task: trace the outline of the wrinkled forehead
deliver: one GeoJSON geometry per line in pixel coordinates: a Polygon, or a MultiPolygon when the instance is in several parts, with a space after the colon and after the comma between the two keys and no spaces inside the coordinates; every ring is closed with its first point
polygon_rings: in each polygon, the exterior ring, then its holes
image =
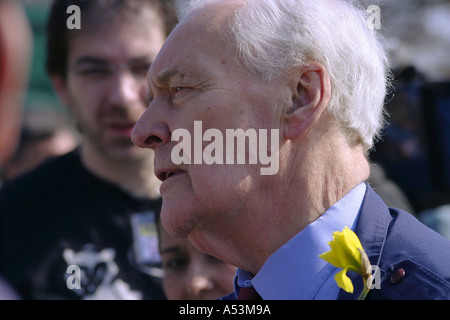
{"type": "Polygon", "coordinates": [[[215,4],[195,10],[182,19],[169,36],[157,57],[150,70],[149,76],[157,76],[168,73],[168,70],[176,69],[186,70],[186,74],[192,72],[187,64],[198,67],[202,65],[206,65],[207,61],[225,62],[227,60],[234,60],[236,56],[236,46],[231,34],[228,21],[230,16],[234,13],[234,9],[215,4]]]}
{"type": "Polygon", "coordinates": [[[212,12],[206,8],[195,11],[184,18],[169,36],[151,67],[149,73],[149,80],[164,79],[168,78],[174,73],[173,70],[177,70],[179,75],[189,77],[195,77],[197,71],[208,68],[208,63],[214,64],[230,62],[236,57],[236,47],[233,41],[231,41],[227,18],[230,17],[222,12],[212,12]]]}

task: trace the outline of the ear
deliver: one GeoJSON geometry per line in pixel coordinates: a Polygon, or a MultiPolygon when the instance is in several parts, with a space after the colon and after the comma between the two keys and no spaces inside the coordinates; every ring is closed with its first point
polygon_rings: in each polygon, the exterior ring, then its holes
{"type": "Polygon", "coordinates": [[[53,75],[55,76],[51,76],[51,81],[54,89],[57,95],[60,100],[65,106],[70,107],[70,102],[67,84],[66,85],[66,81],[62,76],[58,75],[53,75]]]}
{"type": "Polygon", "coordinates": [[[331,93],[331,86],[328,73],[324,66],[315,62],[313,62],[299,68],[293,73],[291,82],[292,102],[289,109],[285,111],[285,137],[292,140],[300,137],[316,123],[320,118],[323,112],[328,105],[331,93]]]}

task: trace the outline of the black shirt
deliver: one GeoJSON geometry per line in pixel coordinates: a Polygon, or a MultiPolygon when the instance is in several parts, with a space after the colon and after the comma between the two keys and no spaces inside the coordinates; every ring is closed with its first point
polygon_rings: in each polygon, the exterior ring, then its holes
{"type": "Polygon", "coordinates": [[[50,160],[36,169],[4,185],[0,191],[0,274],[7,278],[25,299],[165,299],[159,274],[161,272],[154,225],[154,213],[160,209],[161,200],[137,199],[118,187],[92,174],[82,165],[79,152],[77,149],[69,154],[50,160]]]}

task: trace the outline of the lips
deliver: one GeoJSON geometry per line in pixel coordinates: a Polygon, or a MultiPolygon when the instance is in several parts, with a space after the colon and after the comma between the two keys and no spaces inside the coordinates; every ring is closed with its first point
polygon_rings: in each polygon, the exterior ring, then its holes
{"type": "Polygon", "coordinates": [[[127,136],[131,136],[131,134],[134,128],[135,124],[134,122],[129,122],[123,123],[117,122],[119,123],[110,123],[107,125],[109,129],[110,130],[116,134],[118,135],[127,136]]]}
{"type": "Polygon", "coordinates": [[[175,176],[185,173],[186,173],[186,171],[177,169],[162,169],[160,170],[156,170],[155,174],[157,178],[163,182],[168,179],[175,176]]]}
{"type": "Polygon", "coordinates": [[[128,124],[110,124],[109,127],[114,130],[128,130],[134,128],[135,123],[130,123],[128,124]]]}

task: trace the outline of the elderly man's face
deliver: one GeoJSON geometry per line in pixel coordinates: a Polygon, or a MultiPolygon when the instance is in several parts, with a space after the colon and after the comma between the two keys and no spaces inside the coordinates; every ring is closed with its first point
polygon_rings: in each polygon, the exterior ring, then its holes
{"type": "MultiPolygon", "coordinates": [[[[204,139],[195,135],[194,121],[201,121],[202,133],[210,129],[219,129],[223,137],[223,159],[226,155],[225,145],[226,129],[268,129],[268,143],[270,147],[270,130],[279,128],[282,121],[280,113],[285,93],[280,85],[269,85],[252,80],[235,60],[237,50],[221,28],[221,18],[205,21],[197,15],[185,21],[174,30],[149,70],[148,81],[150,102],[148,108],[136,125],[133,134],[133,141],[140,146],[153,148],[155,152],[155,173],[163,182],[160,189],[163,198],[162,219],[164,226],[171,234],[183,237],[188,236],[196,246],[208,251],[205,243],[206,233],[231,237],[238,221],[244,224],[252,222],[249,208],[260,199],[261,195],[273,188],[273,176],[260,175],[261,163],[249,164],[248,153],[244,164],[219,164],[195,164],[194,139],[204,139]],[[174,164],[172,155],[174,147],[180,142],[171,140],[174,131],[181,128],[188,129],[192,143],[191,164],[174,164]]],[[[202,150],[212,142],[203,140],[202,150]]]]}

